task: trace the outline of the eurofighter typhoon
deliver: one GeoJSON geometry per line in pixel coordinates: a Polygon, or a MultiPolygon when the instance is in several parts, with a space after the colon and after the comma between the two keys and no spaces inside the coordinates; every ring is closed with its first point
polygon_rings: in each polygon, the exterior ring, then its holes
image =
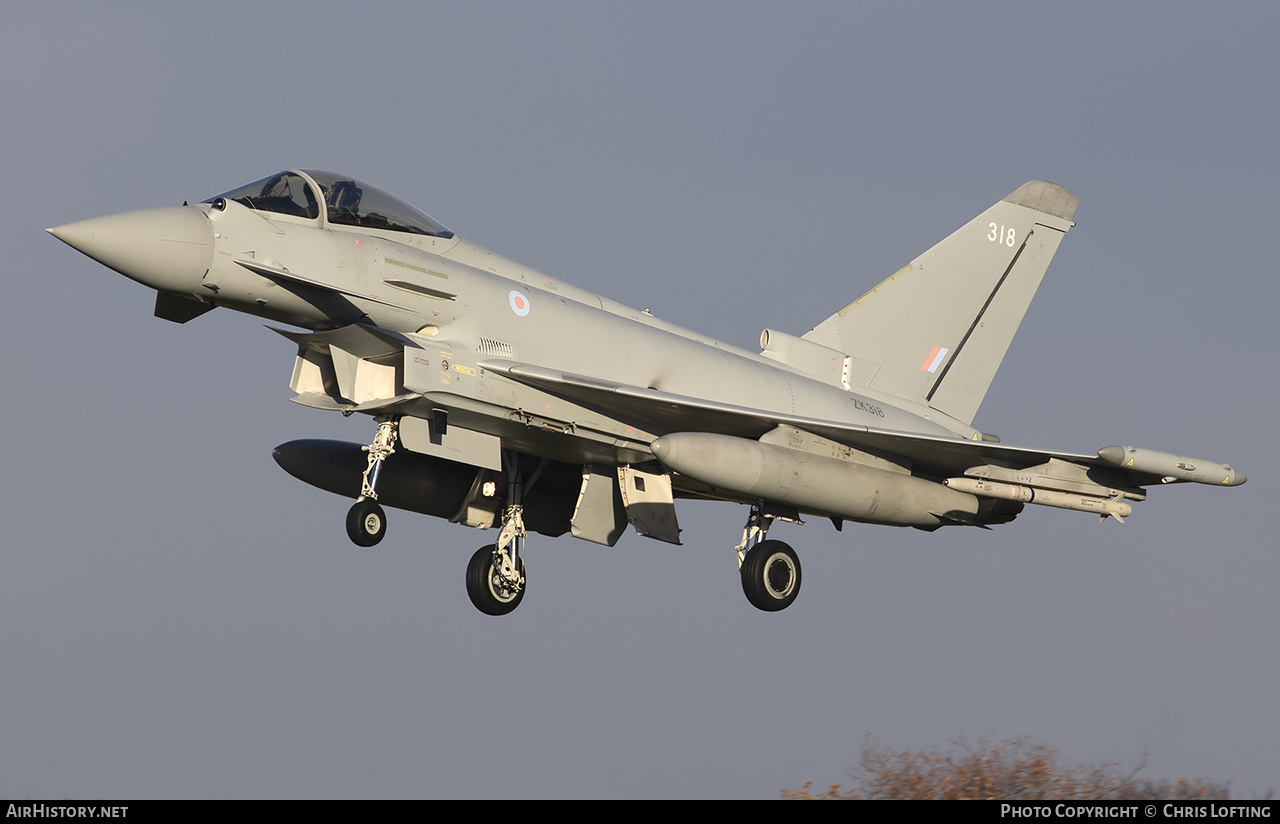
{"type": "Polygon", "coordinates": [[[468,527],[498,530],[497,539],[474,552],[466,569],[466,592],[479,611],[496,616],[512,612],[526,595],[526,533],[571,536],[612,547],[629,525],[642,537],[679,545],[677,499],[730,500],[750,508],[736,554],[744,593],[753,606],[771,612],[791,606],[802,586],[801,563],[790,545],[767,537],[772,523],[808,517],[934,530],[946,526],[988,527],[1012,521],[1030,503],[1123,520],[1152,485],[1187,482],[1236,487],[1246,476],[1226,464],[1130,446],[1108,445],[1089,455],[1009,446],[971,426],[991,382],[1057,247],[1071,227],[1079,200],[1060,185],[1028,181],[918,258],[802,335],[765,328],[756,353],[693,333],[512,262],[461,238],[418,209],[373,185],[331,172],[290,169],[193,205],[130,212],[71,223],[48,230],[72,248],[156,291],[155,316],[181,324],[222,306],[289,325],[274,330],[297,346],[290,385],[302,405],[373,418],[369,444],[301,439],[280,445],[273,454],[285,471],[314,486],[355,499],[345,523],[356,545],[375,546],[388,530],[384,506],[437,516],[468,527]]]}

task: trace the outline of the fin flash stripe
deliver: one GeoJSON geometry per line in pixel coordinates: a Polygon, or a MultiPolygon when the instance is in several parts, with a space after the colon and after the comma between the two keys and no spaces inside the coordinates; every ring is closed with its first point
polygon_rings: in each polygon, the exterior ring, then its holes
{"type": "Polygon", "coordinates": [[[931,373],[935,373],[948,353],[949,349],[939,346],[935,346],[921,366],[921,370],[931,373]]]}

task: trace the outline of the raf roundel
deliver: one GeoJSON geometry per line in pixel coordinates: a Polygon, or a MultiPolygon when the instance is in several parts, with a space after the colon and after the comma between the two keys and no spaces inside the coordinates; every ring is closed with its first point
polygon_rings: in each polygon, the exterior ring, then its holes
{"type": "Polygon", "coordinates": [[[530,304],[528,298],[519,291],[513,290],[509,294],[509,304],[513,312],[522,317],[527,315],[530,310],[530,304]]]}

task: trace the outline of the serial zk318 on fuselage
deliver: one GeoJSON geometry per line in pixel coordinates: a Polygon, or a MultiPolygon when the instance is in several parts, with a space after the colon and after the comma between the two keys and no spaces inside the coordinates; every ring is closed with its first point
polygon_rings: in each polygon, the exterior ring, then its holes
{"type": "Polygon", "coordinates": [[[68,245],[156,291],[155,315],[182,324],[220,305],[306,330],[275,330],[298,346],[290,384],[297,403],[337,412],[369,414],[378,425],[371,444],[296,440],[274,450],[283,469],[314,486],[357,499],[346,520],[350,538],[371,547],[386,534],[385,506],[429,514],[477,529],[499,528],[498,539],[474,553],[465,573],[468,595],[482,613],[511,612],[525,595],[525,531],[614,545],[629,524],[642,536],[679,545],[676,498],[731,500],[750,507],[737,555],[744,593],[753,605],[769,612],[789,607],[801,587],[801,566],[790,545],[766,537],[775,519],[800,523],[801,515],[932,530],[949,525],[989,526],[1012,520],[1029,502],[1123,519],[1151,484],[1191,482],[1234,487],[1246,476],[1224,464],[1128,446],[1106,446],[1092,456],[1008,446],[970,425],[1054,252],[1072,223],[1079,200],[1062,187],[1040,180],[1027,183],[801,337],[766,328],[757,353],[706,338],[519,265],[462,239],[421,211],[372,185],[329,172],[290,170],[190,206],[145,210],[80,221],[48,230],[68,245]]]}

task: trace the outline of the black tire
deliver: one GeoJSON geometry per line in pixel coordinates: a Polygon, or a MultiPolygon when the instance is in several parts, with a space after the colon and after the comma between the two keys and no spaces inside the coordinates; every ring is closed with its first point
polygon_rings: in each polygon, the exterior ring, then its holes
{"type": "Polygon", "coordinates": [[[386,534],[387,520],[383,509],[375,500],[365,499],[356,502],[348,512],[346,520],[347,533],[354,544],[363,547],[372,547],[381,541],[386,534]]]}
{"type": "Polygon", "coordinates": [[[802,578],[800,562],[794,550],[783,541],[767,540],[758,544],[747,552],[741,570],[743,591],[750,603],[760,610],[773,612],[785,609],[794,602],[800,590],[802,578]]]}
{"type": "MultiPolygon", "coordinates": [[[[492,544],[480,548],[471,558],[467,568],[466,585],[468,595],[474,606],[483,613],[490,615],[505,615],[516,609],[521,602],[525,593],[524,586],[513,597],[494,586],[494,577],[493,554],[497,546],[492,544]]],[[[519,572],[525,572],[521,563],[519,572]]]]}

